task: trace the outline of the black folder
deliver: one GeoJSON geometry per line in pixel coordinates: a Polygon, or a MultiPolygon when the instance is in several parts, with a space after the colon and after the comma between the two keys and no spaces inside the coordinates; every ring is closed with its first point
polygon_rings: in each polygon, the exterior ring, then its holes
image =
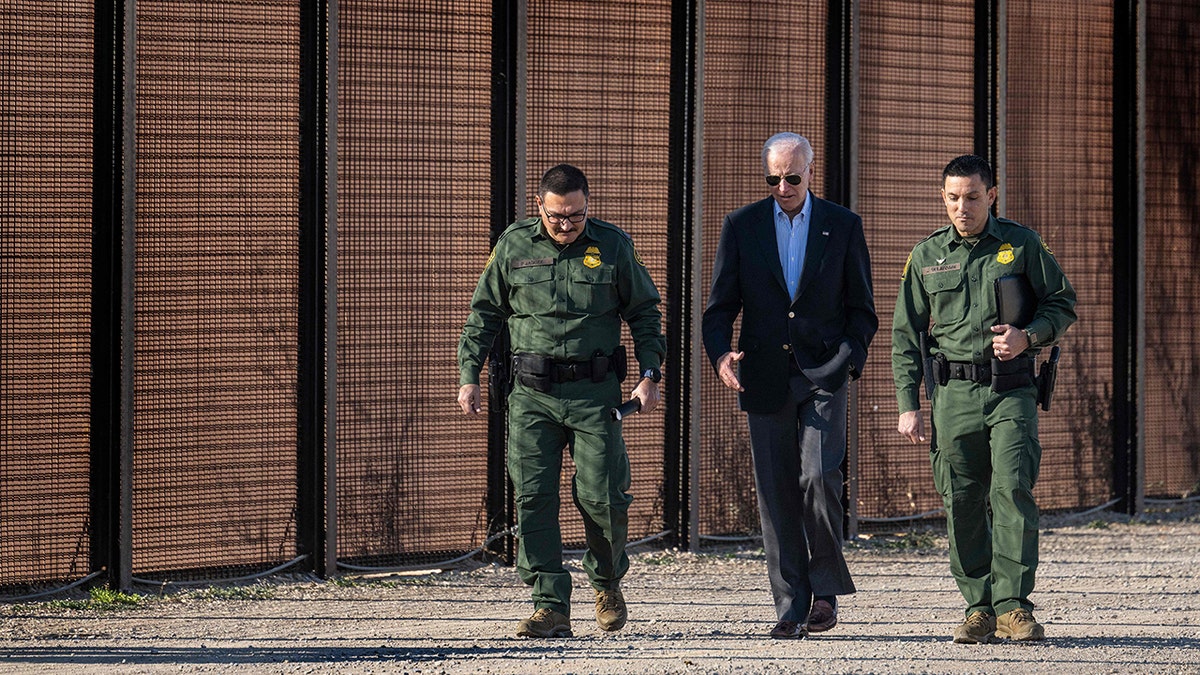
{"type": "Polygon", "coordinates": [[[1033,319],[1037,306],[1037,299],[1028,278],[1023,274],[1001,276],[994,283],[999,324],[1007,324],[1020,328],[1026,328],[1033,319]]]}

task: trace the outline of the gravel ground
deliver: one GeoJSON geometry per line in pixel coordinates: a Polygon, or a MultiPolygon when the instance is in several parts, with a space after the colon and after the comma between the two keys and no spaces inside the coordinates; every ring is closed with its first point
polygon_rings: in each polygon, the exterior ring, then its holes
{"type": "Polygon", "coordinates": [[[132,605],[102,610],[80,593],[76,600],[0,605],[0,673],[746,673],[769,672],[878,673],[1200,673],[1200,579],[1195,572],[1200,543],[1200,504],[1151,511],[1134,520],[1112,513],[1044,516],[1035,614],[1046,627],[1047,641],[1035,644],[956,645],[949,636],[962,617],[961,601],[948,572],[944,532],[935,527],[874,533],[847,544],[847,555],[860,592],[842,600],[837,628],[796,642],[766,638],[774,622],[762,553],[756,548],[726,549],[701,555],[662,549],[637,551],[624,585],[631,619],[624,631],[607,635],[596,626],[585,577],[575,560],[574,638],[535,640],[513,637],[514,624],[531,612],[527,591],[511,568],[478,564],[420,574],[343,577],[337,582],[282,576],[247,586],[223,586],[136,598],[132,605]]]}

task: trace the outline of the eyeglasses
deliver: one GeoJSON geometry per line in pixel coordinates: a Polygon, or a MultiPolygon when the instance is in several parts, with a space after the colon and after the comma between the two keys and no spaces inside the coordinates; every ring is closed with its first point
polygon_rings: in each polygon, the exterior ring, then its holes
{"type": "Polygon", "coordinates": [[[764,177],[768,185],[772,187],[778,186],[782,180],[786,180],[788,184],[795,186],[800,184],[804,177],[800,174],[790,174],[785,176],[773,175],[768,175],[764,177]]]}
{"type": "Polygon", "coordinates": [[[553,214],[547,211],[544,206],[540,206],[547,219],[551,224],[558,225],[562,224],[565,220],[573,224],[578,224],[585,221],[587,208],[586,204],[583,210],[569,215],[557,214],[553,214]]]}

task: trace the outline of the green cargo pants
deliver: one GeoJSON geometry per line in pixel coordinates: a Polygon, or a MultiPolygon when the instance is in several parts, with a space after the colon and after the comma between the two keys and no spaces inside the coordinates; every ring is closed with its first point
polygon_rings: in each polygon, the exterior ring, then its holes
{"type": "Polygon", "coordinates": [[[954,380],[936,388],[933,409],[936,446],[930,451],[935,487],[943,498],[947,519],[951,571],[967,604],[966,616],[980,610],[997,616],[1019,607],[1033,609],[1028,597],[1033,590],[1038,559],[1039,512],[1032,493],[1040,468],[1041,447],[1037,438],[1036,388],[1031,386],[997,395],[988,386],[962,380],[954,380]]]}
{"type": "Polygon", "coordinates": [[[584,521],[587,549],[582,562],[594,589],[615,589],[630,566],[626,552],[631,474],[620,423],[611,420],[610,409],[621,402],[621,388],[614,374],[610,374],[604,382],[578,381],[553,384],[551,392],[541,393],[517,382],[508,399],[509,410],[507,467],[514,486],[518,537],[517,571],[522,580],[531,586],[535,608],[548,607],[569,617],[572,577],[562,566],[562,540],[559,522],[560,503],[559,490],[564,447],[568,448],[577,468],[572,483],[572,497],[584,521]]]}

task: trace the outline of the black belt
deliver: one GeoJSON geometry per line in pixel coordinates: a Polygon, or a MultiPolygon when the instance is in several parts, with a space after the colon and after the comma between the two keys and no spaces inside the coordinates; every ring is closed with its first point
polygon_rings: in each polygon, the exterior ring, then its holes
{"type": "Polygon", "coordinates": [[[553,361],[553,366],[551,370],[551,378],[557,383],[587,379],[590,379],[592,375],[592,362],[553,361]]]}
{"type": "MultiPolygon", "coordinates": [[[[514,357],[514,366],[517,373],[525,373],[548,379],[552,382],[557,383],[591,379],[594,371],[594,361],[579,361],[559,360],[535,354],[523,353],[516,353],[514,357]]],[[[597,374],[602,377],[611,369],[607,367],[608,359],[604,359],[605,369],[597,374]]]]}
{"type": "Polygon", "coordinates": [[[990,384],[992,379],[990,364],[977,364],[970,362],[965,362],[947,361],[949,379],[970,381],[980,384],[990,384]]]}

